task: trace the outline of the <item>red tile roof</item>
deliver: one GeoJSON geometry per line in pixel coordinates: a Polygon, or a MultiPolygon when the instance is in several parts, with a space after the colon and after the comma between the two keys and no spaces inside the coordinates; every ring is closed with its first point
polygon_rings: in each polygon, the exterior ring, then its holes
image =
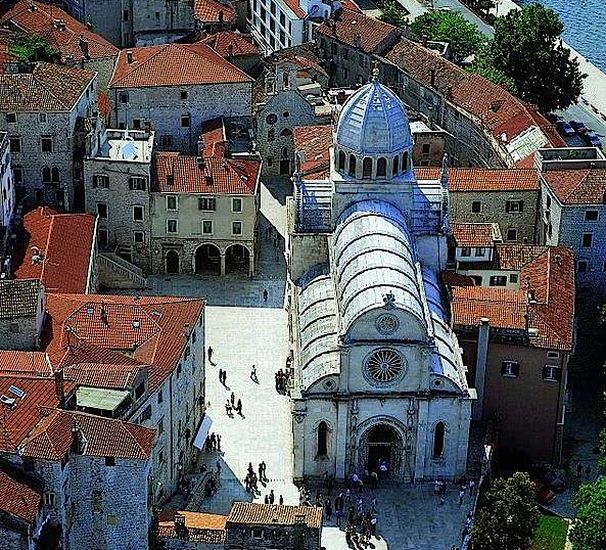
{"type": "Polygon", "coordinates": [[[202,40],[202,42],[209,46],[222,56],[225,57],[232,55],[236,57],[243,56],[249,56],[260,55],[260,51],[258,47],[252,40],[250,35],[234,31],[221,31],[202,40]]]}
{"type": "Polygon", "coordinates": [[[18,351],[0,350],[0,375],[10,374],[29,375],[47,377],[52,375],[53,369],[48,358],[46,353],[42,352],[18,351]]]}
{"type": "Polygon", "coordinates": [[[236,17],[236,11],[234,6],[229,1],[221,2],[218,0],[195,0],[194,7],[194,17],[201,23],[217,23],[223,21],[227,23],[235,22],[236,17]]]}
{"type": "Polygon", "coordinates": [[[48,5],[32,0],[21,0],[0,18],[0,22],[5,25],[9,23],[14,27],[28,33],[33,33],[45,37],[53,47],[61,53],[63,60],[73,59],[78,61],[85,58],[82,42],[86,42],[88,46],[88,59],[97,59],[117,56],[119,49],[101,36],[93,32],[85,25],[55,5],[52,14],[48,5]],[[64,25],[58,26],[55,21],[62,21],[64,25]]]}
{"type": "Polygon", "coordinates": [[[29,484],[21,482],[2,469],[0,469],[0,485],[2,498],[0,498],[0,511],[4,512],[22,519],[33,525],[35,521],[41,506],[42,494],[40,490],[36,490],[29,484]]]}
{"type": "Polygon", "coordinates": [[[107,125],[110,119],[111,113],[111,100],[109,96],[106,92],[100,91],[98,94],[98,108],[100,114],[103,118],[107,125]]]}
{"type": "MultiPolygon", "coordinates": [[[[537,170],[514,168],[509,169],[473,168],[463,168],[451,167],[448,171],[448,183],[450,191],[457,192],[500,191],[539,191],[539,176],[537,170]]],[[[441,169],[434,167],[415,167],[415,172],[418,180],[435,180],[440,178],[441,169]]]]}
{"type": "MultiPolygon", "coordinates": [[[[0,375],[0,394],[16,399],[16,405],[13,410],[1,404],[0,417],[0,452],[14,453],[25,438],[39,422],[41,408],[54,408],[60,405],[55,391],[55,379],[20,375],[0,375]],[[17,398],[8,391],[13,384],[25,392],[25,397],[21,399],[17,398]]],[[[75,385],[69,381],[64,382],[64,391],[67,396],[74,391],[75,385]]]]}
{"type": "Polygon", "coordinates": [[[322,507],[300,506],[276,505],[267,505],[259,503],[239,502],[235,501],[232,505],[228,518],[227,523],[255,525],[296,525],[300,516],[304,519],[306,526],[313,528],[320,529],[322,525],[322,507]]]}
{"type": "Polygon", "coordinates": [[[23,221],[23,234],[19,240],[20,246],[14,258],[15,277],[19,279],[39,279],[45,286],[47,292],[63,292],[84,293],[88,291],[89,275],[95,240],[96,217],[90,214],[60,214],[48,208],[40,207],[25,214],[23,221]],[[34,253],[43,257],[40,261],[34,262],[34,253]],[[65,243],[69,243],[69,253],[66,253],[65,243]]]}
{"type": "Polygon", "coordinates": [[[520,271],[521,288],[475,287],[452,286],[452,307],[455,325],[477,326],[483,317],[489,318],[491,326],[504,329],[525,330],[527,313],[529,326],[537,330],[538,335],[529,339],[529,345],[544,348],[572,350],[574,341],[575,295],[575,264],[573,251],[564,247],[545,247],[522,245],[497,245],[497,253],[500,259],[500,264],[497,269],[520,271]],[[536,303],[528,303],[529,291],[533,291],[536,303]]]}
{"type": "Polygon", "coordinates": [[[127,390],[133,388],[136,381],[141,371],[145,370],[144,367],[136,366],[129,366],[117,364],[113,365],[102,364],[92,363],[81,363],[64,367],[63,370],[65,378],[70,380],[80,386],[121,390],[127,390]]]}
{"type": "Polygon", "coordinates": [[[136,361],[149,366],[149,392],[155,391],[176,368],[187,344],[190,331],[196,327],[205,305],[204,300],[173,297],[51,294],[47,300],[47,310],[50,320],[44,332],[42,343],[52,360],[58,363],[64,358],[69,345],[93,344],[97,347],[128,354],[136,361]],[[101,318],[101,309],[102,303],[107,312],[107,326],[101,318]],[[94,319],[89,315],[92,309],[94,319]]]}
{"type": "Polygon", "coordinates": [[[328,175],[329,163],[329,151],[333,143],[333,138],[332,127],[329,125],[314,125],[295,128],[294,135],[294,144],[296,152],[304,155],[305,160],[301,163],[301,171],[304,176],[315,175],[328,175]]]}
{"type": "Polygon", "coordinates": [[[229,516],[214,514],[186,511],[161,510],[158,515],[158,530],[160,538],[174,538],[178,537],[175,528],[175,519],[176,513],[184,517],[186,526],[188,530],[188,540],[191,542],[213,544],[220,544],[224,543],[225,537],[225,524],[229,516]]]}
{"type": "Polygon", "coordinates": [[[204,159],[204,166],[200,168],[196,157],[173,152],[159,152],[154,159],[154,173],[152,185],[152,191],[167,193],[195,193],[252,195],[256,193],[261,163],[257,160],[246,160],[210,157],[204,159]],[[171,174],[173,183],[168,183],[171,174]]]}
{"type": "Polygon", "coordinates": [[[73,440],[73,433],[75,429],[81,434],[84,444],[80,454],[87,456],[110,457],[139,460],[145,460],[150,458],[155,438],[155,430],[131,423],[78,412],[58,410],[56,409],[49,412],[29,435],[22,445],[23,456],[49,460],[60,460],[69,450],[73,440]]]}
{"type": "Polygon", "coordinates": [[[0,111],[28,111],[69,112],[75,107],[85,90],[91,83],[95,77],[95,73],[78,68],[48,63],[37,63],[31,73],[8,73],[0,74],[0,111]]]}
{"type": "Polygon", "coordinates": [[[203,43],[191,44],[172,44],[134,48],[120,52],[110,84],[110,88],[124,88],[201,85],[208,84],[243,83],[252,83],[252,79],[242,71],[230,63],[209,46],[203,43]],[[127,52],[132,52],[133,62],[129,64],[127,58],[127,52]]]}
{"type": "Polygon", "coordinates": [[[496,239],[500,239],[500,235],[496,224],[488,223],[452,223],[452,233],[457,245],[461,247],[492,247],[496,239]]]}
{"type": "Polygon", "coordinates": [[[202,123],[201,128],[201,134],[200,138],[203,144],[203,157],[224,157],[227,151],[228,146],[225,134],[225,130],[223,120],[222,118],[215,118],[202,123]]]}
{"type": "Polygon", "coordinates": [[[383,53],[383,49],[392,45],[398,38],[401,32],[397,27],[349,9],[344,9],[341,15],[336,19],[330,19],[316,27],[316,33],[337,40],[354,48],[357,35],[360,41],[359,49],[366,53],[373,53],[378,54],[383,53]]]}
{"type": "Polygon", "coordinates": [[[566,204],[603,204],[606,193],[606,169],[588,169],[586,170],[547,170],[542,173],[542,178],[546,184],[558,198],[561,203],[566,204]]]}

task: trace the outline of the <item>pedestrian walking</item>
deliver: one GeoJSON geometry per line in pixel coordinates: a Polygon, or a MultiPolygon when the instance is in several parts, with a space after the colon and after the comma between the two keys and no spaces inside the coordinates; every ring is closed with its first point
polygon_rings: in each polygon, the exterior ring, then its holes
{"type": "Polygon", "coordinates": [[[226,380],[227,372],[224,368],[223,373],[223,379],[222,383],[225,387],[226,385],[226,380]]]}
{"type": "Polygon", "coordinates": [[[377,522],[378,520],[376,515],[373,515],[370,521],[370,525],[371,535],[373,537],[377,537],[376,533],[377,531],[377,522]]]}
{"type": "Polygon", "coordinates": [[[218,373],[220,383],[223,384],[223,371],[220,367],[219,371],[219,375],[218,373]]]}
{"type": "Polygon", "coordinates": [[[216,436],[214,432],[213,432],[210,437],[211,447],[211,451],[213,452],[215,451],[217,447],[216,440],[216,436]]]}
{"type": "Polygon", "coordinates": [[[251,370],[250,377],[254,382],[258,383],[257,372],[256,367],[253,363],[251,370]]]}
{"type": "Polygon", "coordinates": [[[266,493],[264,500],[265,505],[269,505],[269,497],[266,493]]]}
{"type": "Polygon", "coordinates": [[[259,479],[262,483],[264,479],[263,476],[263,468],[262,463],[259,463],[258,466],[258,473],[259,479]]]}
{"type": "Polygon", "coordinates": [[[208,349],[208,359],[210,364],[213,365],[215,364],[212,362],[213,352],[213,348],[209,346],[208,349]]]}
{"type": "Polygon", "coordinates": [[[234,405],[235,400],[235,396],[234,392],[231,392],[230,399],[232,406],[234,405]]]}
{"type": "Polygon", "coordinates": [[[283,495],[280,494],[279,497],[279,505],[283,505],[284,504],[284,500],[283,495]]]}
{"type": "Polygon", "coordinates": [[[266,473],[266,464],[263,460],[261,463],[262,471],[262,475],[260,475],[260,478],[265,481],[269,481],[268,480],[266,473]]]}
{"type": "Polygon", "coordinates": [[[271,489],[269,495],[269,503],[273,505],[275,500],[275,496],[274,491],[275,490],[271,489]]]}
{"type": "Polygon", "coordinates": [[[227,401],[225,406],[228,417],[233,417],[232,407],[230,402],[228,401],[227,401]]]}
{"type": "Polygon", "coordinates": [[[238,415],[242,416],[242,403],[240,398],[238,398],[237,403],[235,409],[237,411],[238,415]]]}
{"type": "Polygon", "coordinates": [[[216,438],[217,450],[220,454],[222,452],[221,445],[221,435],[219,434],[217,434],[216,438]]]}
{"type": "Polygon", "coordinates": [[[220,460],[218,460],[216,461],[217,473],[220,478],[222,467],[220,460]]]}
{"type": "Polygon", "coordinates": [[[463,504],[463,500],[465,495],[465,489],[463,488],[461,488],[458,493],[458,504],[461,505],[463,504]]]}
{"type": "Polygon", "coordinates": [[[325,514],[328,521],[331,521],[332,517],[332,514],[333,510],[331,501],[328,497],[325,502],[325,514]]]}
{"type": "Polygon", "coordinates": [[[474,480],[470,480],[468,485],[470,498],[474,496],[475,486],[475,482],[474,480]]]}
{"type": "Polygon", "coordinates": [[[264,289],[263,292],[263,299],[265,303],[268,301],[268,293],[267,289],[264,289]]]}

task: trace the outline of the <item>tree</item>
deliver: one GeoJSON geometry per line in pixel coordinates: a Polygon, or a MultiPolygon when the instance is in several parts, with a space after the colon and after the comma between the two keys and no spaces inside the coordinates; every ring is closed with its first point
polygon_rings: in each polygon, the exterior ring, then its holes
{"type": "Polygon", "coordinates": [[[582,81],[585,75],[580,72],[578,60],[570,58],[570,50],[562,45],[560,36],[563,29],[563,25],[557,13],[539,4],[531,4],[520,10],[512,10],[504,17],[497,18],[494,27],[494,37],[487,51],[488,57],[487,62],[497,70],[512,78],[519,96],[526,101],[537,105],[540,111],[547,113],[554,110],[566,108],[577,100],[582,91],[582,81]]]}
{"type": "Polygon", "coordinates": [[[487,54],[485,52],[488,45],[484,45],[479,50],[473,63],[469,69],[470,72],[476,73],[482,76],[488,80],[507,89],[512,95],[517,95],[516,85],[513,79],[494,67],[491,63],[487,54]]]}
{"type": "Polygon", "coordinates": [[[403,27],[408,25],[408,18],[409,12],[402,6],[394,0],[386,0],[381,9],[380,20],[399,27],[403,27]]]}
{"type": "Polygon", "coordinates": [[[570,538],[574,546],[575,550],[603,550],[606,546],[606,477],[600,477],[597,481],[581,485],[575,497],[573,502],[577,509],[577,516],[571,531],[570,538]]]}
{"type": "Polygon", "coordinates": [[[484,37],[475,25],[467,21],[460,13],[442,10],[434,10],[426,13],[418,17],[411,26],[412,32],[421,37],[426,37],[430,40],[448,42],[450,54],[453,60],[458,63],[470,55],[476,53],[484,42],[484,37]]]}
{"type": "Polygon", "coordinates": [[[495,0],[468,0],[467,5],[473,10],[479,13],[483,12],[487,14],[490,10],[494,8],[496,4],[495,0]]]}
{"type": "Polygon", "coordinates": [[[539,512],[535,502],[535,495],[534,488],[527,473],[517,472],[509,478],[496,480],[486,494],[483,503],[478,512],[472,531],[473,546],[475,550],[527,550],[532,540],[534,531],[538,523],[539,512]]]}
{"type": "Polygon", "coordinates": [[[36,61],[55,62],[60,60],[60,53],[52,47],[47,39],[41,36],[33,34],[25,34],[17,38],[9,48],[10,53],[24,61],[36,61]]]}

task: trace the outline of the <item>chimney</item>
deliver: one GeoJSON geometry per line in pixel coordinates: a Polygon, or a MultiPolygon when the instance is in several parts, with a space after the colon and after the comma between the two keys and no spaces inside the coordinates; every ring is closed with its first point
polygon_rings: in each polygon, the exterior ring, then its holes
{"type": "Polygon", "coordinates": [[[235,51],[233,42],[230,42],[228,46],[228,57],[233,57],[235,51]]]}
{"type": "Polygon", "coordinates": [[[64,401],[65,397],[64,392],[64,376],[62,370],[55,370],[54,374],[55,388],[56,395],[59,403],[59,407],[64,407],[64,401]]]}
{"type": "Polygon", "coordinates": [[[29,6],[29,11],[34,12],[37,10],[37,7],[33,1],[30,1],[29,6]]]}
{"type": "Polygon", "coordinates": [[[477,393],[477,400],[473,405],[472,416],[474,420],[480,420],[483,415],[483,403],[485,386],[485,382],[487,366],[487,360],[489,343],[490,327],[488,318],[481,318],[478,335],[476,364],[475,381],[475,386],[477,393]]]}
{"type": "Polygon", "coordinates": [[[430,71],[430,84],[432,88],[435,88],[436,78],[436,72],[435,68],[431,68],[430,71]]]}
{"type": "Polygon", "coordinates": [[[361,38],[362,38],[360,33],[356,33],[354,37],[354,47],[357,48],[361,48],[361,38]]]}
{"type": "Polygon", "coordinates": [[[103,302],[101,306],[100,314],[101,320],[106,327],[109,327],[108,315],[103,302]]]}
{"type": "Polygon", "coordinates": [[[85,37],[85,36],[81,34],[79,38],[79,46],[82,53],[85,58],[88,59],[90,58],[89,49],[89,45],[88,41],[85,37]]]}
{"type": "Polygon", "coordinates": [[[132,64],[133,62],[133,54],[132,50],[127,50],[126,55],[127,53],[127,62],[128,64],[132,64]]]}
{"type": "Polygon", "coordinates": [[[185,540],[188,538],[188,529],[187,529],[184,516],[176,511],[174,521],[175,527],[175,531],[178,537],[185,540]]]}
{"type": "Polygon", "coordinates": [[[167,174],[166,179],[166,181],[167,185],[171,186],[174,185],[174,174],[170,173],[172,174],[167,174]]]}
{"type": "Polygon", "coordinates": [[[84,452],[85,442],[81,430],[74,426],[72,429],[72,435],[71,452],[75,454],[81,454],[84,452]]]}

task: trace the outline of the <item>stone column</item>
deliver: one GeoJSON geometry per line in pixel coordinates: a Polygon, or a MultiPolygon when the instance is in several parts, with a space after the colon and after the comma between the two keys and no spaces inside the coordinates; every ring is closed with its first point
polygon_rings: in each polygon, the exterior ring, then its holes
{"type": "Polygon", "coordinates": [[[477,399],[473,406],[473,420],[481,420],[483,413],[483,401],[484,397],[488,350],[489,346],[490,327],[488,318],[482,318],[478,333],[475,381],[475,388],[477,392],[477,399]]]}
{"type": "Polygon", "coordinates": [[[347,456],[348,428],[348,401],[344,400],[337,401],[337,423],[335,432],[335,439],[336,443],[335,448],[335,477],[338,479],[344,479],[346,474],[345,468],[347,456]]]}
{"type": "Polygon", "coordinates": [[[254,252],[250,252],[249,255],[249,277],[253,277],[255,273],[255,259],[254,252]]]}
{"type": "Polygon", "coordinates": [[[428,414],[429,404],[428,397],[420,397],[417,402],[418,403],[417,422],[417,435],[416,439],[414,481],[423,480],[425,473],[426,449],[427,443],[431,438],[428,432],[429,428],[428,423],[428,414]]]}
{"type": "Polygon", "coordinates": [[[226,272],[226,254],[225,252],[221,252],[220,257],[220,274],[221,276],[225,276],[226,272]]]}
{"type": "Polygon", "coordinates": [[[293,475],[294,479],[303,479],[305,475],[306,447],[305,432],[305,428],[306,424],[305,420],[307,412],[305,400],[294,400],[292,406],[292,410],[293,448],[293,475]]]}

